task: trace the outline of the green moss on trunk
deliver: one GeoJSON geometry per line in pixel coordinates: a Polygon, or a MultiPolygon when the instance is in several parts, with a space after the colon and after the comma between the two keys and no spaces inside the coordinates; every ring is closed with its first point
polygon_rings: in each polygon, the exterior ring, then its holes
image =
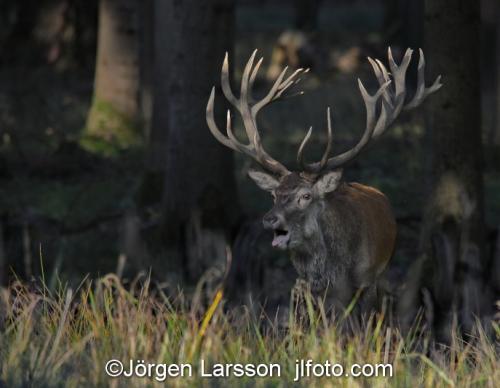
{"type": "Polygon", "coordinates": [[[125,113],[119,111],[109,102],[94,97],[92,105],[80,143],[88,151],[106,155],[115,155],[121,150],[142,145],[142,139],[139,123],[125,113]]]}

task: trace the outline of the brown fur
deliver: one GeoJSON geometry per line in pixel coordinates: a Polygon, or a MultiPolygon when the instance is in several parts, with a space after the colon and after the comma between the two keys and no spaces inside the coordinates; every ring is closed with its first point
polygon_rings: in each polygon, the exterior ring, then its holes
{"type": "Polygon", "coordinates": [[[367,279],[380,274],[386,266],[392,255],[396,238],[396,222],[389,202],[386,196],[381,192],[375,188],[357,183],[342,184],[331,196],[331,199],[327,199],[331,206],[349,206],[353,213],[347,215],[363,221],[360,224],[361,229],[360,234],[365,237],[368,250],[367,254],[370,258],[369,262],[359,268],[356,275],[362,279],[367,279]]]}

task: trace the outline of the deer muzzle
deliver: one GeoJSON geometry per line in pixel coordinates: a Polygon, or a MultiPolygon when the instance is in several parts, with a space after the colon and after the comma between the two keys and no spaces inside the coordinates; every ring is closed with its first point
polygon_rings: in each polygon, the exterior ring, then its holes
{"type": "Polygon", "coordinates": [[[274,237],[272,242],[272,246],[279,249],[287,249],[290,241],[290,233],[288,229],[285,224],[283,217],[282,217],[271,211],[264,216],[263,221],[263,225],[265,229],[274,231],[274,237]]]}

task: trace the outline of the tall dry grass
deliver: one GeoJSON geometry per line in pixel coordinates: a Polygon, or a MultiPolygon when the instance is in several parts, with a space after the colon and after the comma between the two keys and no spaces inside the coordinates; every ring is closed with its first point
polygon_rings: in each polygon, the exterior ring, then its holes
{"type": "Polygon", "coordinates": [[[329,386],[399,386],[407,387],[426,386],[476,386],[497,387],[500,380],[498,349],[499,329],[496,325],[496,340],[487,337],[484,328],[478,323],[472,336],[466,341],[456,335],[448,348],[436,348],[418,324],[405,336],[387,324],[383,313],[373,316],[355,331],[342,329],[342,317],[334,323],[327,319],[323,309],[314,308],[306,299],[307,325],[299,324],[297,315],[292,307],[287,329],[280,328],[274,320],[262,314],[258,316],[246,309],[225,312],[221,291],[217,292],[211,305],[203,307],[200,303],[191,303],[180,293],[175,298],[167,297],[160,287],[152,285],[147,277],[124,286],[116,275],[111,274],[94,281],[84,280],[75,291],[62,286],[55,292],[41,286],[37,290],[17,282],[0,293],[0,384],[8,387],[29,386],[37,387],[52,386],[161,386],[165,384],[149,378],[112,378],[105,375],[104,364],[111,359],[126,361],[132,359],[156,363],[192,363],[195,367],[202,358],[207,363],[276,363],[282,365],[282,376],[269,378],[203,378],[195,373],[192,378],[172,378],[167,380],[167,386],[289,386],[294,377],[295,360],[310,359],[320,362],[327,360],[347,366],[357,363],[392,363],[394,372],[392,377],[355,378],[351,377],[331,377],[302,379],[297,385],[318,387],[329,386]]]}

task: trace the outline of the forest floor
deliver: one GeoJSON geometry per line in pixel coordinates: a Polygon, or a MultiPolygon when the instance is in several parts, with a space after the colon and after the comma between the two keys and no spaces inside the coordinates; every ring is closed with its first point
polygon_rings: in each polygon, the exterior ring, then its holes
{"type": "MultiPolygon", "coordinates": [[[[322,307],[313,308],[310,296],[305,294],[303,299],[306,307],[302,314],[292,306],[287,329],[281,328],[272,317],[254,316],[248,309],[224,310],[221,289],[213,289],[213,301],[205,306],[198,294],[189,304],[182,293],[170,299],[145,276],[125,285],[116,275],[110,274],[94,281],[84,280],[75,291],[60,285],[55,293],[48,290],[41,281],[28,287],[17,283],[0,293],[0,387],[63,387],[133,386],[142,387],[169,386],[230,387],[241,386],[284,387],[288,386],[321,387],[431,387],[438,386],[465,387],[474,386],[495,387],[500,377],[500,362],[497,345],[486,333],[500,339],[500,327],[494,323],[484,327],[478,323],[467,339],[454,335],[450,346],[436,346],[430,339],[417,320],[413,328],[405,335],[389,324],[389,317],[382,312],[371,316],[359,326],[351,325],[349,312],[334,321],[330,320],[322,307]],[[228,375],[208,378],[207,373],[216,376],[217,364],[276,364],[273,376],[259,377],[228,375]],[[121,375],[118,361],[124,365],[125,373],[129,371],[130,359],[135,364],[190,364],[183,377],[166,376],[165,370],[154,367],[147,373],[134,367],[138,376],[121,375]],[[339,364],[324,377],[305,377],[296,382],[296,361],[339,364]],[[351,369],[353,365],[360,365],[369,377],[354,377],[359,369],[351,369]],[[106,372],[106,364],[112,373],[117,373],[119,377],[110,377],[106,372]],[[109,360],[117,360],[111,369],[109,360]]],[[[259,369],[265,375],[267,369],[259,369]]]]}

